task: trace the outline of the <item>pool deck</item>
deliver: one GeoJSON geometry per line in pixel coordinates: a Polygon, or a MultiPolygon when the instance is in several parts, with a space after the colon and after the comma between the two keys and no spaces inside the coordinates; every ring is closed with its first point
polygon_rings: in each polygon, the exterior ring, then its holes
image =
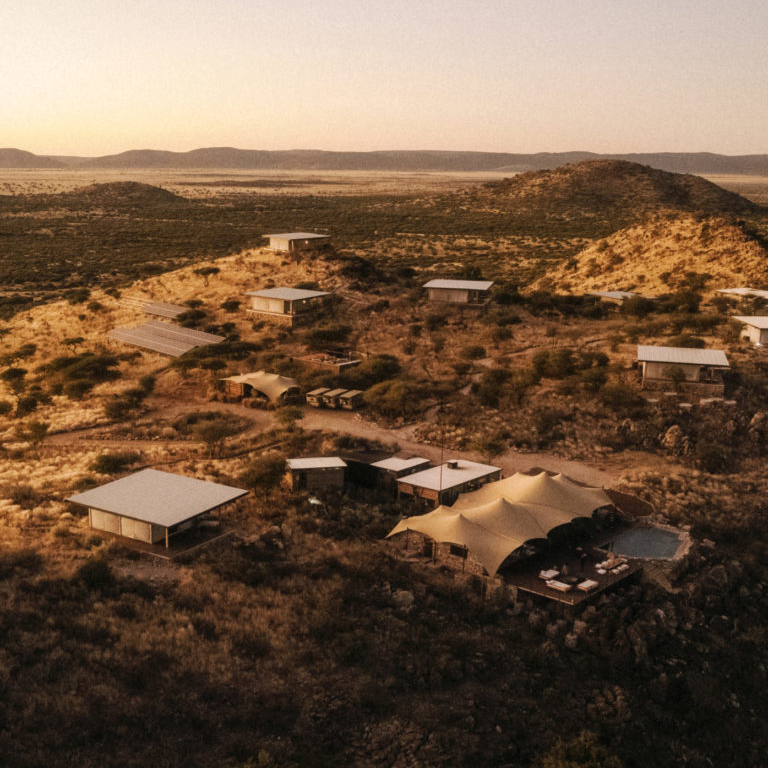
{"type": "Polygon", "coordinates": [[[628,568],[621,570],[607,570],[602,574],[598,572],[599,548],[593,546],[584,548],[592,554],[582,563],[581,557],[571,550],[563,551],[555,550],[533,559],[525,567],[505,573],[503,577],[505,583],[527,593],[570,606],[578,605],[592,599],[597,595],[630,578],[642,570],[644,563],[642,559],[623,558],[628,568]],[[588,591],[579,590],[576,584],[567,591],[561,591],[547,584],[546,580],[538,575],[549,568],[567,576],[596,582],[596,586],[588,591]]]}

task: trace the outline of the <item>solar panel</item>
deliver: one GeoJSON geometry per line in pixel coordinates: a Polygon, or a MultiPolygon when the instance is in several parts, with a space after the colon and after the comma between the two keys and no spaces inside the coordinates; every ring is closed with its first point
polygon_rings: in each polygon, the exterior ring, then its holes
{"type": "Polygon", "coordinates": [[[142,308],[145,313],[148,314],[174,319],[186,311],[188,311],[187,307],[172,304],[164,302],[147,302],[142,308]]]}
{"type": "Polygon", "coordinates": [[[134,328],[120,328],[114,329],[108,334],[110,338],[174,357],[180,356],[196,347],[219,343],[225,340],[224,337],[191,329],[183,328],[158,321],[149,321],[134,328]]]}

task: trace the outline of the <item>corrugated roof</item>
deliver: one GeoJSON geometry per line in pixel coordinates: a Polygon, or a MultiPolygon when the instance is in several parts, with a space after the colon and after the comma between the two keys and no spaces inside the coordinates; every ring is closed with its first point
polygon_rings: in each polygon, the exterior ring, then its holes
{"type": "Polygon", "coordinates": [[[358,395],[364,394],[361,390],[347,390],[339,397],[342,399],[349,399],[358,395]]]}
{"type": "Polygon", "coordinates": [[[661,363],[701,365],[720,367],[730,367],[724,350],[702,349],[658,346],[637,345],[637,359],[641,362],[657,362],[661,363]]]}
{"type": "Polygon", "coordinates": [[[448,279],[434,279],[423,285],[424,288],[464,289],[471,290],[488,290],[493,285],[493,281],[458,280],[448,279]]]}
{"type": "Polygon", "coordinates": [[[301,232],[294,232],[290,233],[265,234],[264,237],[271,238],[279,238],[291,240],[320,239],[329,238],[329,235],[301,232]]]}
{"type": "Polygon", "coordinates": [[[734,319],[751,326],[761,329],[768,329],[768,316],[734,316],[734,319]]]}
{"type": "Polygon", "coordinates": [[[294,458],[286,460],[289,470],[304,469],[327,468],[342,468],[347,466],[345,462],[339,457],[309,457],[305,458],[294,458]]]}
{"type": "Polygon", "coordinates": [[[155,315],[174,319],[190,309],[187,307],[173,304],[165,302],[147,302],[141,309],[147,314],[155,315]]]}
{"type": "Polygon", "coordinates": [[[332,391],[327,387],[321,387],[311,391],[307,393],[307,396],[318,396],[327,392],[332,391]]]}
{"type": "Polygon", "coordinates": [[[328,391],[324,393],[323,397],[337,397],[341,395],[347,391],[346,389],[342,388],[333,389],[328,391]]]}
{"type": "Polygon", "coordinates": [[[429,464],[430,460],[422,457],[400,458],[393,456],[386,459],[371,464],[371,466],[385,470],[397,472],[414,467],[429,464]]]}
{"type": "Polygon", "coordinates": [[[442,490],[449,489],[475,479],[479,479],[485,476],[498,472],[501,468],[458,459],[456,468],[452,468],[446,463],[440,466],[430,468],[407,476],[399,481],[418,487],[434,490],[442,490]]]}
{"type": "Polygon", "coordinates": [[[246,292],[244,295],[268,298],[274,298],[291,301],[329,295],[328,292],[317,291],[284,287],[277,287],[258,291],[246,292]]]}
{"type": "Polygon", "coordinates": [[[70,497],[66,500],[85,506],[166,527],[178,524],[246,495],[249,491],[224,485],[151,469],[147,469],[70,497]]]}
{"type": "Polygon", "coordinates": [[[739,288],[723,289],[718,289],[717,293],[739,296],[753,296],[768,299],[768,290],[757,289],[746,287],[737,287],[739,288]]]}
{"type": "Polygon", "coordinates": [[[196,347],[219,343],[225,341],[225,337],[169,324],[161,321],[152,320],[133,328],[115,328],[107,334],[109,338],[127,343],[174,357],[178,357],[196,347]]]}

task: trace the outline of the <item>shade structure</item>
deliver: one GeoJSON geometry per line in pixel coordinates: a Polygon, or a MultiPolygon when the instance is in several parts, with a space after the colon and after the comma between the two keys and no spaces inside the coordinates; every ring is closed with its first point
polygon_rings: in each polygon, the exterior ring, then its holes
{"type": "Polygon", "coordinates": [[[277,403],[281,397],[292,390],[298,391],[299,387],[297,382],[291,378],[268,372],[262,370],[256,372],[232,376],[224,379],[226,381],[230,381],[236,384],[243,384],[251,387],[262,394],[273,403],[277,403]]]}
{"type": "Polygon", "coordinates": [[[561,474],[553,475],[542,472],[535,475],[516,474],[509,478],[490,483],[471,493],[461,494],[452,507],[441,506],[427,514],[406,518],[398,523],[388,536],[411,530],[419,532],[439,542],[445,542],[465,547],[483,566],[489,575],[494,575],[508,555],[531,539],[544,538],[555,528],[581,517],[589,517],[596,509],[613,504],[607,494],[600,488],[580,486],[561,474]]]}

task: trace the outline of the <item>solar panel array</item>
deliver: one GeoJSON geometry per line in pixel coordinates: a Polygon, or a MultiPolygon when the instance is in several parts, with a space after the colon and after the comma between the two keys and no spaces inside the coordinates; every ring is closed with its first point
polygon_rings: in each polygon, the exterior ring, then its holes
{"type": "Polygon", "coordinates": [[[188,307],[173,304],[165,302],[159,302],[137,297],[122,297],[121,303],[132,308],[139,309],[148,314],[174,319],[186,311],[188,311],[188,307]]]}
{"type": "Polygon", "coordinates": [[[225,337],[190,329],[184,328],[155,320],[152,320],[133,328],[115,328],[109,334],[109,338],[173,357],[178,357],[196,347],[219,343],[225,340],[225,337]]]}

